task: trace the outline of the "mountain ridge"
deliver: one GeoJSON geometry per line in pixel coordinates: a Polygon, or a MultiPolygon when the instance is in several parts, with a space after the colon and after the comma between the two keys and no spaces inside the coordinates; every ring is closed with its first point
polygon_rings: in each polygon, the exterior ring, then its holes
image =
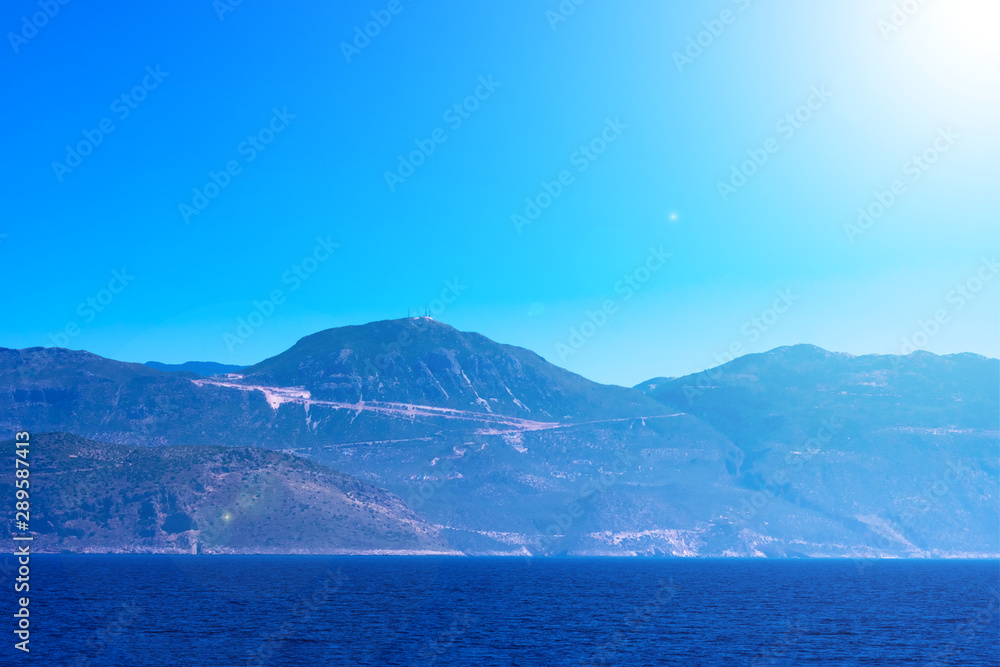
{"type": "Polygon", "coordinates": [[[319,331],[281,353],[232,375],[207,378],[107,360],[88,353],[46,348],[0,351],[0,428],[66,432],[128,446],[229,446],[279,450],[337,470],[400,497],[430,525],[439,526],[451,547],[467,554],[748,556],[915,557],[998,554],[995,445],[999,435],[998,361],[973,355],[846,355],[811,346],[789,346],[740,358],[701,373],[640,383],[640,390],[595,383],[552,365],[534,353],[419,318],[319,331]],[[918,512],[910,505],[957,465],[962,472],[948,484],[949,491],[918,512]]]}

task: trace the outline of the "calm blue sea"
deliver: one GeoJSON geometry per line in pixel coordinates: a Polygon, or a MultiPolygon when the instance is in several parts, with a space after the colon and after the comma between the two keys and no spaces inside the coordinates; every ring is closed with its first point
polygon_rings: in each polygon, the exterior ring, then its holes
{"type": "Polygon", "coordinates": [[[521,559],[354,557],[75,556],[32,557],[32,652],[26,661],[5,645],[3,664],[89,665],[520,665],[1000,665],[999,563],[959,561],[805,561],[648,559],[521,559]]]}

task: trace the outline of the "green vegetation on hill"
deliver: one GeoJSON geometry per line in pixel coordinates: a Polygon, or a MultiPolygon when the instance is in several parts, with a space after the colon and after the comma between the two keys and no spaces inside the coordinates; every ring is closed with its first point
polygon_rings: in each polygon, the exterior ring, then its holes
{"type": "MultiPolygon", "coordinates": [[[[33,435],[30,458],[31,474],[32,530],[37,533],[34,545],[38,551],[208,553],[350,553],[374,551],[444,551],[449,549],[436,530],[421,520],[400,499],[356,479],[286,453],[262,449],[203,446],[135,447],[102,443],[63,433],[33,435]]],[[[0,484],[0,493],[13,498],[13,485],[7,480],[0,484]]]]}

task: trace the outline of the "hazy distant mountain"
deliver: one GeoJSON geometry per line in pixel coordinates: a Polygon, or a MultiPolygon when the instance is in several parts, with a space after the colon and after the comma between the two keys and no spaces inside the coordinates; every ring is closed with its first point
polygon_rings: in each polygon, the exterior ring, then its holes
{"type": "MultiPolygon", "coordinates": [[[[149,448],[105,444],[66,434],[33,434],[30,451],[32,500],[31,527],[37,533],[32,550],[135,553],[332,553],[376,551],[397,552],[443,552],[449,550],[439,531],[421,520],[400,499],[360,481],[298,457],[262,449],[194,446],[149,448]]],[[[0,480],[0,492],[14,497],[12,478],[0,480]]],[[[12,451],[12,441],[1,444],[12,451]]]]}
{"type": "Polygon", "coordinates": [[[951,424],[997,429],[1000,400],[1000,361],[973,354],[937,355],[920,351],[907,356],[883,355],[856,356],[830,352],[808,344],[777,348],[767,353],[746,355],[719,367],[680,378],[651,380],[636,387],[655,384],[655,388],[643,390],[658,401],[711,417],[712,424],[732,434],[758,434],[763,427],[760,421],[780,412],[781,422],[801,423],[803,407],[813,411],[831,411],[835,415],[860,420],[863,414],[867,429],[906,421],[912,426],[942,427],[951,424]]]}
{"type": "Polygon", "coordinates": [[[305,338],[285,352],[230,377],[203,378],[170,373],[61,349],[0,350],[0,428],[72,432],[94,439],[132,445],[211,445],[254,446],[289,451],[346,473],[398,495],[457,548],[470,553],[870,556],[874,555],[976,555],[1000,553],[997,507],[997,361],[976,356],[849,357],[803,345],[745,357],[697,376],[650,380],[639,390],[597,384],[550,364],[536,354],[422,318],[327,330],[305,338]],[[918,511],[915,503],[957,463],[960,474],[918,511]]]}
{"type": "Polygon", "coordinates": [[[143,365],[159,370],[169,372],[189,372],[204,376],[218,375],[238,372],[245,367],[207,361],[203,362],[197,361],[191,361],[180,364],[167,364],[154,361],[148,361],[143,365]]]}
{"type": "Polygon", "coordinates": [[[759,510],[744,506],[744,516],[770,520],[765,536],[787,540],[790,535],[805,536],[808,527],[789,520],[787,505],[807,509],[864,537],[867,542],[898,553],[998,552],[998,492],[1000,427],[1000,361],[972,354],[939,356],[921,351],[907,356],[856,356],[828,352],[810,345],[799,345],[746,356],[699,374],[639,386],[657,385],[646,392],[668,406],[691,413],[726,436],[741,452],[729,469],[736,484],[772,499],[759,510]]]}
{"type": "Polygon", "coordinates": [[[641,383],[635,386],[634,388],[647,394],[651,394],[665,384],[674,380],[676,378],[670,377],[657,377],[641,383]]]}

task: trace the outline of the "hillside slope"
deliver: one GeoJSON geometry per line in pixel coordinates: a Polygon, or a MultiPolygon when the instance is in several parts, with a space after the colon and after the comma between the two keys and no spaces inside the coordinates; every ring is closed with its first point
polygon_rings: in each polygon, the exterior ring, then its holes
{"type": "MultiPolygon", "coordinates": [[[[289,553],[445,552],[450,550],[438,530],[420,519],[398,498],[348,476],[288,454],[263,449],[186,446],[148,448],[106,444],[67,434],[33,434],[30,452],[31,527],[36,534],[32,549],[43,552],[68,551],[96,553],[289,553]]],[[[12,479],[0,481],[0,493],[14,497],[12,479]]],[[[1,443],[8,450],[14,449],[11,442],[1,443]]]]}
{"type": "Polygon", "coordinates": [[[807,531],[798,521],[789,521],[788,506],[808,509],[844,527],[874,547],[895,554],[997,553],[1000,549],[998,442],[1000,437],[1000,361],[970,354],[939,356],[921,351],[907,356],[838,354],[805,344],[745,356],[714,369],[686,377],[651,381],[638,386],[666,405],[689,412],[725,435],[740,453],[729,465],[734,483],[757,494],[738,516],[753,520],[766,538],[785,541],[807,531]]]}

